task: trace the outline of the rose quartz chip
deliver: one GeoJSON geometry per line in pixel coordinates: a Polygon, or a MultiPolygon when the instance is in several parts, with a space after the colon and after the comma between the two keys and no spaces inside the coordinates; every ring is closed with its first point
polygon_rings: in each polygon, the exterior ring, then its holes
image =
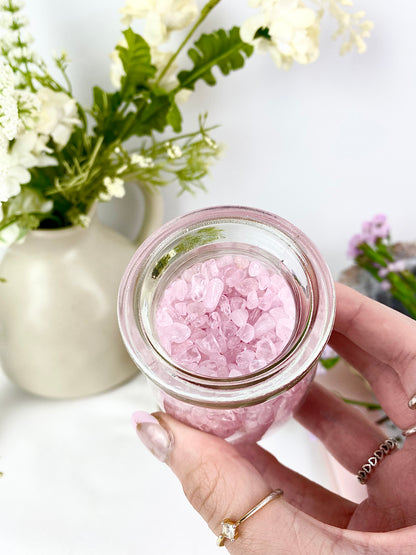
{"type": "Polygon", "coordinates": [[[171,285],[172,291],[174,294],[177,300],[182,301],[185,299],[187,293],[188,287],[188,286],[187,282],[183,279],[179,279],[174,281],[171,285]]]}
{"type": "Polygon", "coordinates": [[[246,304],[247,309],[251,310],[258,307],[258,295],[256,290],[255,290],[248,292],[246,304]]]}
{"type": "Polygon", "coordinates": [[[268,286],[270,281],[269,274],[267,271],[262,271],[259,275],[258,273],[257,280],[259,285],[259,289],[261,290],[265,290],[268,286]]]}
{"type": "Polygon", "coordinates": [[[239,368],[244,369],[248,369],[250,364],[254,359],[256,357],[256,353],[255,352],[248,349],[239,353],[236,357],[236,363],[239,368]]]}
{"type": "Polygon", "coordinates": [[[248,311],[244,309],[235,309],[231,314],[231,320],[240,328],[246,324],[248,319],[248,311]]]}
{"type": "Polygon", "coordinates": [[[211,259],[205,262],[205,266],[208,272],[209,277],[216,277],[219,275],[219,271],[216,260],[215,259],[211,259]]]}
{"type": "Polygon", "coordinates": [[[165,308],[161,308],[163,309],[158,310],[156,316],[156,321],[159,326],[163,327],[171,325],[173,321],[172,317],[168,314],[168,312],[165,308]]]}
{"type": "Polygon", "coordinates": [[[256,337],[260,338],[267,332],[275,328],[275,322],[272,316],[268,313],[263,313],[254,325],[256,337]]]}
{"type": "Polygon", "coordinates": [[[231,312],[239,309],[243,309],[246,308],[246,301],[242,297],[236,296],[230,298],[230,308],[231,312]]]}
{"type": "Polygon", "coordinates": [[[268,362],[272,361],[276,356],[277,352],[275,344],[269,339],[263,339],[258,340],[256,347],[256,358],[268,362]]]}
{"type": "Polygon", "coordinates": [[[184,316],[187,314],[187,304],[184,302],[177,302],[179,303],[175,303],[174,307],[176,311],[179,315],[184,316]]]}
{"type": "Polygon", "coordinates": [[[254,260],[252,260],[249,265],[248,272],[249,276],[251,277],[255,277],[260,274],[260,272],[264,269],[263,266],[256,261],[254,260]]]}
{"type": "Polygon", "coordinates": [[[208,279],[201,273],[193,275],[191,279],[191,297],[193,301],[202,301],[205,294],[208,279]]]}
{"type": "Polygon", "coordinates": [[[235,285],[235,288],[242,296],[247,297],[248,294],[253,291],[256,291],[258,287],[258,281],[254,278],[246,278],[240,282],[235,285]]]}
{"type": "Polygon", "coordinates": [[[199,363],[201,359],[201,355],[199,351],[195,345],[190,346],[186,351],[179,355],[178,356],[178,361],[185,367],[193,363],[199,363]]]}
{"type": "Polygon", "coordinates": [[[254,338],[255,334],[255,330],[253,326],[249,324],[246,324],[240,328],[237,332],[238,337],[245,343],[247,343],[251,342],[254,338]]]}
{"type": "Polygon", "coordinates": [[[222,280],[218,278],[212,278],[206,286],[205,294],[203,298],[203,303],[207,310],[211,312],[215,310],[217,306],[224,289],[224,284],[222,280]]]}
{"type": "Polygon", "coordinates": [[[191,330],[187,325],[176,322],[165,328],[165,333],[167,338],[172,342],[176,343],[180,343],[184,341],[189,338],[191,334],[191,330]]]}

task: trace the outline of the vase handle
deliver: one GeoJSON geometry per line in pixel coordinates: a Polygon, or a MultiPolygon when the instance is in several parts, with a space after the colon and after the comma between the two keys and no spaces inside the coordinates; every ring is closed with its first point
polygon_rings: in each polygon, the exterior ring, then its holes
{"type": "Polygon", "coordinates": [[[159,190],[137,181],[132,181],[140,190],[142,196],[144,201],[143,219],[142,224],[138,233],[134,240],[134,244],[138,246],[154,231],[163,223],[163,199],[159,190]]]}

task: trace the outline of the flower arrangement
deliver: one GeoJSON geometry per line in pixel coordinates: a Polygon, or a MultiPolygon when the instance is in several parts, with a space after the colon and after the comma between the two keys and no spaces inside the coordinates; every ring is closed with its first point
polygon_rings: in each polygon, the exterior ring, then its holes
{"type": "Polygon", "coordinates": [[[383,290],[390,291],[391,295],[401,303],[411,317],[416,319],[416,279],[413,273],[407,268],[404,260],[396,257],[390,237],[390,228],[385,215],[379,214],[374,216],[372,220],[363,223],[361,233],[353,236],[349,242],[348,255],[354,259],[355,263],[366,271],[378,282],[383,290]]]}
{"type": "Polygon", "coordinates": [[[32,48],[33,38],[29,31],[21,0],[0,0],[0,196],[0,240],[8,244],[22,238],[28,230],[38,228],[58,228],[73,225],[88,226],[91,206],[97,201],[105,202],[124,195],[124,183],[133,178],[151,187],[177,182],[183,191],[200,187],[212,161],[218,156],[220,148],[210,136],[205,117],[200,117],[198,129],[191,133],[183,133],[180,102],[194,90],[197,82],[203,81],[211,86],[216,84],[215,69],[225,75],[242,67],[254,51],[269,53],[278,67],[287,69],[295,62],[302,64],[313,62],[319,55],[320,22],[326,10],[339,23],[334,37],[342,37],[341,53],[354,48],[363,53],[372,25],[361,11],[352,14],[350,0],[294,0],[249,0],[249,4],[257,12],[239,27],[217,30],[194,39],[196,30],[221,0],[208,0],[199,11],[195,0],[127,0],[121,11],[121,23],[125,28],[122,38],[111,55],[110,77],[115,90],[108,92],[99,87],[93,87],[91,108],[84,107],[75,98],[67,71],[69,58],[63,53],[53,59],[62,79],[55,79],[45,63],[32,48]],[[178,68],[178,57],[191,40],[192,44],[184,58],[184,69],[178,68]],[[184,33],[175,51],[169,51],[169,46],[180,33],[184,33]],[[141,35],[134,30],[137,23],[142,25],[141,35]]]}
{"type": "MultiPolygon", "coordinates": [[[[347,255],[354,260],[355,264],[366,272],[377,282],[383,291],[389,291],[392,297],[401,303],[401,308],[405,309],[410,317],[416,319],[416,278],[411,268],[409,268],[404,259],[397,256],[391,240],[391,230],[385,214],[377,214],[371,219],[362,223],[361,232],[352,236],[348,245],[347,255]]],[[[398,434],[398,440],[402,442],[402,437],[399,431],[382,410],[381,406],[373,394],[374,401],[365,401],[341,397],[346,403],[362,407],[371,411],[380,411],[379,418],[376,423],[382,425],[388,425],[394,434],[398,434]]],[[[336,366],[340,359],[337,353],[331,348],[327,347],[321,356],[318,366],[318,374],[323,374],[336,366]]]]}

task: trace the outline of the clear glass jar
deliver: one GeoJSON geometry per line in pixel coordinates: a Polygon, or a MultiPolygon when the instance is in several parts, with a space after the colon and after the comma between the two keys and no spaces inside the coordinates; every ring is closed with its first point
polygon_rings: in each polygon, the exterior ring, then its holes
{"type": "Polygon", "coordinates": [[[314,245],[299,229],[276,215],[255,209],[235,206],[224,206],[200,210],[178,218],[164,225],[141,245],[132,258],[121,281],[118,302],[118,315],[121,334],[132,359],[149,380],[157,402],[161,409],[194,427],[233,441],[257,441],[273,426],[284,422],[290,418],[303,399],[314,376],[317,363],[332,330],[335,312],[335,300],[333,282],[329,269],[314,245]],[[247,374],[233,377],[206,376],[178,364],[161,344],[156,330],[155,315],[166,287],[188,268],[208,260],[217,260],[227,255],[246,257],[274,270],[285,279],[293,296],[295,314],[293,330],[282,351],[264,367],[247,374]]]}

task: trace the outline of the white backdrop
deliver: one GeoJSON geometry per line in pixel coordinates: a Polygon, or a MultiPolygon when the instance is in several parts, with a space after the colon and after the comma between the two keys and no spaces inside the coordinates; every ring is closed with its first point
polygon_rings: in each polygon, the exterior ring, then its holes
{"type": "MultiPolygon", "coordinates": [[[[311,66],[295,66],[288,72],[278,71],[268,57],[251,57],[245,69],[226,78],[219,76],[216,88],[200,85],[183,110],[187,129],[196,128],[198,113],[208,111],[211,124],[221,124],[214,137],[227,146],[222,159],[212,168],[211,177],[205,181],[208,192],[177,197],[177,187],[165,189],[165,220],[193,209],[216,204],[238,203],[270,210],[295,223],[317,243],[335,276],[348,264],[345,253],[349,237],[358,231],[362,221],[381,211],[388,214],[395,240],[415,239],[414,211],[415,201],[414,173],[416,72],[414,68],[416,3],[408,0],[396,4],[382,0],[356,0],[357,8],[366,9],[375,26],[367,54],[338,57],[339,45],[328,39],[335,25],[327,19],[323,25],[321,58],[311,66]]],[[[186,504],[178,484],[165,467],[156,463],[135,438],[128,422],[131,411],[147,407],[141,378],[111,393],[82,401],[60,402],[46,401],[24,394],[0,375],[0,469],[5,473],[0,483],[0,552],[15,555],[107,555],[216,554],[213,536],[186,504]],[[158,532],[157,519],[163,519],[162,533],[158,532]]],[[[120,35],[118,10],[123,0],[27,0],[27,9],[38,49],[44,57],[65,47],[72,61],[70,73],[77,98],[88,104],[94,83],[110,88],[108,55],[120,35]]],[[[330,488],[335,486],[319,444],[292,421],[270,440],[283,461],[330,488]]],[[[243,21],[249,13],[244,0],[223,0],[205,28],[230,27],[243,21]]],[[[125,222],[126,203],[118,201],[100,213],[127,231],[135,222],[125,222]]]]}
{"type": "MultiPolygon", "coordinates": [[[[178,188],[165,189],[166,220],[193,209],[216,204],[237,203],[267,209],[295,223],[314,240],[328,262],[335,276],[348,263],[345,253],[349,237],[359,231],[361,222],[378,212],[386,212],[391,223],[394,240],[415,239],[414,216],[415,187],[414,175],[416,112],[414,105],[416,86],[414,25],[416,6],[412,0],[402,0],[399,6],[388,0],[356,0],[357,9],[364,9],[375,25],[366,54],[339,56],[339,43],[329,39],[336,26],[332,20],[325,19],[322,26],[321,55],[314,64],[307,66],[296,65],[288,72],[278,70],[269,57],[252,56],[244,69],[227,77],[218,74],[218,85],[211,87],[201,84],[183,109],[186,129],[196,129],[198,113],[208,111],[211,124],[221,124],[214,137],[227,146],[222,159],[212,168],[211,177],[205,181],[208,192],[177,197],[178,188]]],[[[123,0],[54,0],[27,0],[27,6],[38,48],[46,58],[52,50],[66,49],[72,61],[70,73],[76,94],[85,104],[90,102],[92,84],[110,87],[108,54],[120,36],[118,8],[124,4],[123,0]]],[[[251,13],[244,0],[223,0],[204,27],[208,30],[240,23],[251,13]]]]}

